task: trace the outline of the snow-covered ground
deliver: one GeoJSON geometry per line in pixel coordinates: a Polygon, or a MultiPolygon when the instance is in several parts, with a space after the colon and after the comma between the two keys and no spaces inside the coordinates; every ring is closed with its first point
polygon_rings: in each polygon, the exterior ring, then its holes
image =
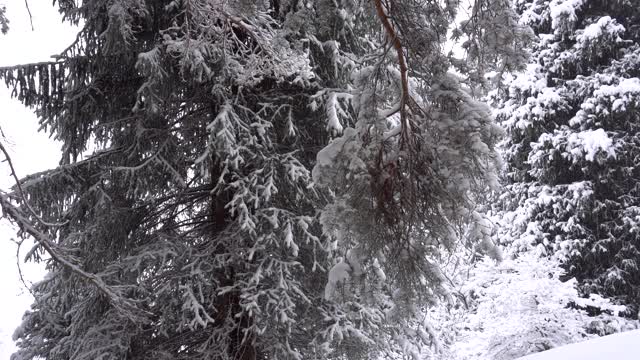
{"type": "Polygon", "coordinates": [[[520,360],[636,360],[640,359],[640,330],[635,330],[598,338],[557,348],[520,358],[520,360]]]}

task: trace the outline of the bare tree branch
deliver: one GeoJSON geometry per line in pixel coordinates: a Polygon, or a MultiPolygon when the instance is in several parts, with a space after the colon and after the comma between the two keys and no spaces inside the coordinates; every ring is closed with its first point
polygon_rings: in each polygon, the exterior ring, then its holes
{"type": "Polygon", "coordinates": [[[28,0],[25,0],[25,6],[27,10],[29,15],[30,23],[32,31],[34,30],[33,22],[33,18],[28,2],[28,0]]]}

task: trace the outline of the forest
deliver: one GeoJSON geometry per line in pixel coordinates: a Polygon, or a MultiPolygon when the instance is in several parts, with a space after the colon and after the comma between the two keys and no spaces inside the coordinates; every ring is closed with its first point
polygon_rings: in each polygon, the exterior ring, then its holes
{"type": "MultiPolygon", "coordinates": [[[[52,0],[61,20],[78,28],[76,39],[48,61],[0,67],[0,79],[18,101],[36,113],[41,130],[62,144],[58,167],[24,176],[16,171],[3,134],[0,138],[1,168],[15,186],[0,190],[1,217],[13,223],[17,238],[35,242],[18,260],[42,264],[48,274],[30,288],[33,302],[13,336],[18,348],[10,360],[380,360],[510,360],[573,343],[640,328],[640,5],[632,0],[52,0]]],[[[0,2],[0,35],[10,33],[15,20],[0,2]]]]}

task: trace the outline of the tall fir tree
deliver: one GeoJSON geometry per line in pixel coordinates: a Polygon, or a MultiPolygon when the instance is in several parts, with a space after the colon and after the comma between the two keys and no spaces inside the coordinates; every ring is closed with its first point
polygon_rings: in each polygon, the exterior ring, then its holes
{"type": "MultiPolygon", "coordinates": [[[[20,348],[12,359],[283,359],[372,358],[381,353],[426,356],[431,335],[417,317],[423,306],[444,292],[438,264],[444,253],[488,239],[486,231],[471,231],[475,236],[465,238],[466,222],[484,223],[476,210],[478,194],[495,184],[495,142],[499,134],[486,105],[474,100],[459,79],[448,73],[449,63],[462,64],[444,53],[445,36],[456,15],[458,1],[348,1],[86,0],[57,0],[63,19],[82,27],[75,42],[52,61],[0,69],[0,75],[19,100],[36,110],[42,127],[63,143],[60,167],[22,178],[12,192],[0,194],[3,214],[16,223],[22,236],[35,238],[37,245],[28,252],[27,259],[47,262],[48,276],[32,288],[36,300],[15,334],[20,348]]],[[[458,68],[472,80],[491,68],[481,60],[486,57],[507,70],[522,63],[514,47],[522,32],[505,0],[481,0],[458,33],[466,42],[473,65],[458,68]],[[485,30],[498,25],[509,36],[495,37],[485,30]]]]}
{"type": "Polygon", "coordinates": [[[640,177],[640,117],[640,11],[636,1],[574,0],[519,0],[517,4],[522,23],[531,26],[537,36],[533,61],[522,75],[507,80],[507,86],[494,94],[498,105],[497,117],[508,133],[504,146],[507,169],[508,190],[502,198],[504,227],[498,238],[512,240],[523,250],[533,245],[544,247],[548,254],[562,259],[568,277],[577,277],[582,296],[598,294],[628,305],[627,316],[637,317],[640,300],[640,239],[639,227],[640,195],[638,184],[640,177]]]}

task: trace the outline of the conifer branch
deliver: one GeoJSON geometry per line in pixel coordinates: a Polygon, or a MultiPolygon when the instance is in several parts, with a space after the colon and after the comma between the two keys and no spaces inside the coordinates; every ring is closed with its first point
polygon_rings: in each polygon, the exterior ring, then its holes
{"type": "Polygon", "coordinates": [[[42,62],[31,63],[18,65],[4,66],[0,66],[0,73],[9,71],[13,71],[22,68],[34,68],[40,66],[46,66],[60,64],[63,62],[57,61],[44,61],[42,62]]]}

